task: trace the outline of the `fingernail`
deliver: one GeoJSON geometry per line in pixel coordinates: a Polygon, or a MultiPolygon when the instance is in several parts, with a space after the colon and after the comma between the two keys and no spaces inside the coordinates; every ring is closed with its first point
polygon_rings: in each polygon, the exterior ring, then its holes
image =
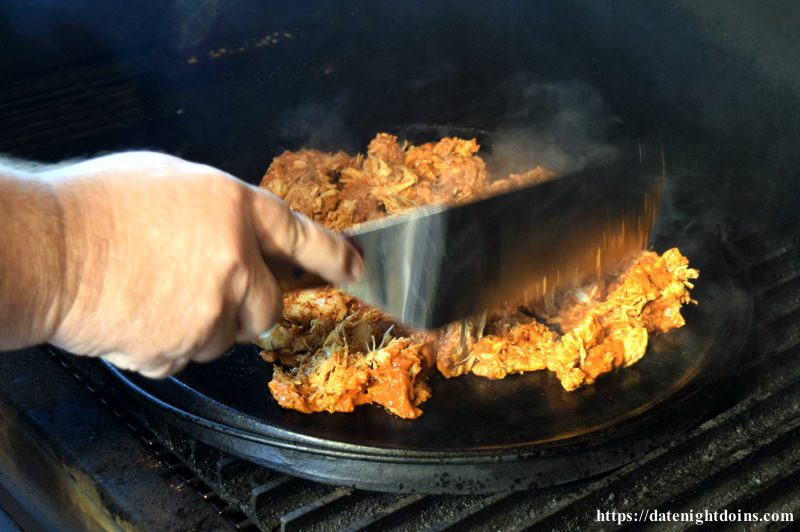
{"type": "Polygon", "coordinates": [[[349,271],[352,282],[356,282],[360,281],[363,275],[364,266],[363,261],[360,255],[356,253],[352,257],[349,271]]]}

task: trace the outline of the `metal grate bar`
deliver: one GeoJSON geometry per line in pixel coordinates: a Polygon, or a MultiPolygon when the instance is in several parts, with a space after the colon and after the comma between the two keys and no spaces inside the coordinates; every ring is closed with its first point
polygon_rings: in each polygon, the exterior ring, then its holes
{"type": "Polygon", "coordinates": [[[701,512],[706,509],[742,508],[746,500],[750,499],[752,495],[767,491],[787,478],[800,473],[800,430],[794,430],[783,435],[779,438],[751,455],[744,455],[736,465],[708,478],[694,490],[688,492],[676,500],[665,505],[664,509],[676,512],[686,512],[690,510],[701,512]]]}
{"type": "Polygon", "coordinates": [[[217,463],[216,484],[223,496],[232,501],[249,501],[254,489],[265,484],[278,477],[285,478],[270,470],[236,458],[223,458],[217,463]]]}
{"type": "Polygon", "coordinates": [[[761,299],[770,292],[781,286],[783,286],[800,276],[800,248],[794,247],[778,260],[772,261],[759,267],[755,268],[751,271],[751,281],[754,286],[754,294],[757,299],[761,299]]]}
{"type": "Polygon", "coordinates": [[[379,530],[384,530],[389,525],[390,521],[397,519],[407,512],[413,511],[428,497],[421,494],[414,494],[402,498],[389,505],[378,508],[371,514],[365,518],[350,525],[344,529],[348,532],[379,530]]]}
{"type": "Polygon", "coordinates": [[[479,498],[460,511],[455,512],[441,520],[429,529],[430,531],[441,532],[467,526],[471,522],[475,522],[482,516],[487,516],[501,511],[501,504],[521,495],[518,493],[511,493],[505,492],[485,497],[479,498]]]}
{"type": "MultiPolygon", "coordinates": [[[[757,380],[753,391],[746,399],[724,414],[706,423],[675,444],[654,451],[633,463],[598,481],[583,482],[544,490],[536,490],[512,500],[512,504],[502,504],[491,520],[479,514],[468,522],[478,530],[513,529],[512,523],[540,523],[543,530],[549,527],[591,527],[595,524],[587,517],[598,508],[624,509],[612,501],[602,500],[608,493],[612,497],[622,495],[629,505],[638,500],[645,507],[657,506],[654,499],[662,494],[663,487],[671,472],[676,496],[691,485],[692,476],[682,476],[692,472],[674,474],[679,470],[688,468],[692,452],[700,452],[700,465],[713,465],[717,457],[703,456],[703,449],[708,445],[727,441],[729,435],[736,438],[731,462],[735,462],[741,449],[756,449],[761,443],[748,437],[749,417],[753,406],[761,402],[763,410],[778,409],[782,407],[770,403],[770,397],[782,395],[789,385],[797,382],[797,373],[800,368],[797,353],[786,353],[773,370],[757,380]],[[739,425],[732,430],[725,421],[738,417],[739,425]],[[582,514],[587,518],[582,524],[576,521],[582,514]],[[637,481],[637,476],[646,476],[643,482],[637,481]],[[633,485],[639,488],[625,489],[633,485]]],[[[753,426],[751,432],[769,432],[773,428],[753,426]]],[[[694,475],[702,480],[703,474],[694,475]]]]}
{"type": "Polygon", "coordinates": [[[254,499],[261,499],[273,496],[280,490],[288,490],[292,485],[297,483],[298,479],[284,475],[282,475],[253,489],[251,494],[254,499]]]}
{"type": "MultiPolygon", "coordinates": [[[[797,519],[797,513],[800,509],[800,473],[796,473],[747,500],[736,504],[736,507],[729,507],[728,510],[734,512],[739,511],[752,513],[794,513],[794,519],[797,519]]],[[[748,530],[756,529],[767,530],[789,529],[796,530],[798,526],[791,522],[786,523],[775,523],[775,527],[768,523],[759,523],[755,526],[739,527],[739,529],[748,530]]]]}
{"type": "Polygon", "coordinates": [[[222,481],[228,479],[237,477],[249,469],[252,469],[252,465],[243,460],[232,457],[222,457],[216,464],[217,480],[222,481]]]}
{"type": "Polygon", "coordinates": [[[285,477],[268,483],[253,490],[253,520],[261,529],[272,529],[281,526],[281,517],[297,508],[309,505],[319,498],[326,496],[336,489],[330,486],[292,477],[285,477]]]}
{"type": "Polygon", "coordinates": [[[290,532],[302,530],[316,520],[323,518],[337,508],[352,502],[353,495],[353,490],[349,488],[339,488],[334,491],[307,504],[291,511],[280,517],[280,528],[281,532],[290,532]]]}
{"type": "Polygon", "coordinates": [[[755,269],[773,261],[780,260],[782,256],[785,256],[797,247],[800,236],[796,234],[788,237],[775,240],[765,239],[763,234],[758,234],[751,242],[736,241],[741,250],[749,259],[748,261],[750,269],[755,269]]]}
{"type": "Polygon", "coordinates": [[[354,489],[346,498],[338,499],[316,511],[314,518],[310,520],[302,527],[304,531],[313,532],[326,532],[330,530],[344,530],[367,519],[375,513],[376,509],[380,509],[391,505],[408,496],[401,494],[372,492],[354,489]]]}
{"type": "MultiPolygon", "coordinates": [[[[30,131],[20,131],[19,135],[0,138],[0,145],[7,147],[20,147],[37,142],[63,142],[65,138],[82,137],[101,128],[113,127],[117,128],[123,125],[119,117],[102,111],[93,111],[85,113],[55,117],[52,121],[30,124],[30,131]],[[80,122],[73,121],[79,116],[80,122]]],[[[135,109],[131,107],[122,111],[121,117],[132,116],[136,114],[135,109]]]]}
{"type": "Polygon", "coordinates": [[[772,442],[782,434],[800,427],[800,382],[795,381],[791,385],[768,396],[770,400],[760,402],[747,408],[735,407],[731,410],[735,415],[723,415],[724,423],[718,418],[706,423],[679,444],[671,447],[668,452],[649,462],[640,463],[624,468],[625,474],[612,477],[615,483],[614,490],[597,490],[589,496],[542,523],[546,527],[558,527],[579,528],[590,526],[594,521],[594,513],[599,507],[626,511],[634,511],[644,507],[661,506],[688,489],[698,485],[702,480],[745,458],[759,448],[772,442]]]}
{"type": "Polygon", "coordinates": [[[55,91],[55,94],[45,94],[39,97],[25,100],[6,100],[0,101],[0,121],[11,123],[19,123],[30,117],[48,116],[61,109],[69,108],[77,105],[81,105],[96,99],[107,100],[111,102],[127,96],[135,95],[137,91],[128,83],[106,87],[100,86],[98,91],[92,87],[71,87],[55,91]]]}
{"type": "Polygon", "coordinates": [[[0,87],[0,150],[23,151],[27,152],[49,146],[58,145],[105,133],[141,122],[144,118],[142,98],[136,86],[136,71],[134,67],[105,66],[97,68],[60,72],[41,78],[0,87]]]}
{"type": "Polygon", "coordinates": [[[27,113],[14,120],[0,120],[4,129],[4,134],[0,141],[6,142],[14,138],[50,132],[68,125],[74,130],[91,120],[100,117],[118,121],[126,113],[134,113],[140,110],[139,96],[128,90],[125,94],[120,94],[113,100],[105,101],[87,98],[68,107],[59,107],[51,109],[45,109],[32,113],[27,113]]]}
{"type": "Polygon", "coordinates": [[[770,300],[770,305],[758,305],[755,310],[757,327],[762,328],[772,323],[781,318],[800,310],[800,278],[795,278],[783,285],[777,287],[764,294],[763,298],[770,300]]]}
{"type": "Polygon", "coordinates": [[[80,80],[85,83],[100,87],[129,82],[137,75],[137,70],[129,66],[121,67],[113,66],[100,67],[75,71],[71,73],[57,73],[27,80],[6,83],[2,87],[0,94],[5,100],[14,99],[21,102],[36,101],[37,98],[47,98],[51,95],[68,94],[75,86],[72,82],[64,86],[64,79],[74,80],[80,80]]]}
{"type": "Polygon", "coordinates": [[[773,322],[768,330],[759,331],[755,340],[755,344],[758,351],[762,356],[762,359],[770,353],[792,350],[800,344],[800,309],[792,313],[788,314],[773,322]]]}

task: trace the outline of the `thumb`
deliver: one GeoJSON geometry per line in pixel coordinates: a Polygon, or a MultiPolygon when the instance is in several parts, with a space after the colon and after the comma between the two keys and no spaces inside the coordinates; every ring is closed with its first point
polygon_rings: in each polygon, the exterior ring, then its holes
{"type": "Polygon", "coordinates": [[[241,342],[253,341],[275,324],[282,314],[282,293],[277,281],[273,275],[268,269],[261,256],[253,257],[250,269],[249,284],[240,305],[237,318],[238,326],[236,341],[241,342]]]}
{"type": "Polygon", "coordinates": [[[301,214],[294,212],[281,200],[264,190],[254,188],[253,203],[254,222],[262,252],[267,261],[272,257],[287,257],[299,266],[334,283],[342,283],[356,281],[360,278],[363,270],[363,262],[360,255],[345,238],[313,222],[301,214]]]}

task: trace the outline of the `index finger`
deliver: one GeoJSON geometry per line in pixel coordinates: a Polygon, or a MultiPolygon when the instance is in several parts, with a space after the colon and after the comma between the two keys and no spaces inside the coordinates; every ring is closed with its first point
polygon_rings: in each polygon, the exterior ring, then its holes
{"type": "Polygon", "coordinates": [[[363,262],[360,255],[345,238],[312,221],[303,215],[291,210],[286,203],[265,190],[254,187],[253,202],[254,223],[262,252],[267,259],[277,256],[287,257],[299,266],[334,283],[354,282],[360,279],[363,269],[363,262]]]}

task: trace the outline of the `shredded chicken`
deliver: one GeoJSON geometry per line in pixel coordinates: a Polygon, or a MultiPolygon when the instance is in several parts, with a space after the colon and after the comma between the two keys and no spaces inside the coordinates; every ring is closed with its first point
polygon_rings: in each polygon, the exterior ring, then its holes
{"type": "Polygon", "coordinates": [[[269,388],[273,396],[282,406],[306,413],[323,411],[332,412],[349,412],[359,405],[375,402],[401,418],[415,418],[423,412],[417,406],[430,397],[430,389],[425,378],[433,363],[432,343],[426,335],[418,333],[399,338],[393,337],[386,331],[378,344],[374,334],[380,328],[368,318],[361,319],[354,314],[338,324],[325,339],[319,349],[295,357],[294,367],[285,369],[277,364],[269,388]],[[366,347],[358,347],[361,341],[366,347]]]}
{"type": "Polygon", "coordinates": [[[475,155],[479,148],[477,141],[446,138],[436,143],[428,143],[417,147],[399,144],[395,136],[380,133],[370,142],[366,156],[350,157],[344,153],[328,154],[312,150],[288,151],[275,158],[260,185],[286,201],[290,207],[335,230],[342,230],[355,224],[423,205],[440,202],[457,203],[468,201],[488,192],[489,186],[484,161],[475,155]]]}
{"type": "MultiPolygon", "coordinates": [[[[446,378],[470,373],[497,380],[509,374],[547,369],[557,377],[565,390],[571,391],[616,368],[632,365],[645,355],[649,333],[665,332],[684,325],[680,307],[693,301],[688,293],[698,273],[675,247],[661,255],[646,251],[612,280],[563,295],[548,309],[498,308],[431,333],[410,330],[373,308],[333,288],[285,294],[283,319],[259,342],[264,360],[276,364],[269,390],[281,406],[303,412],[349,412],[361,404],[376,403],[401,418],[415,418],[422,413],[419,406],[431,396],[426,380],[435,365],[446,378]]],[[[366,156],[303,150],[283,153],[275,159],[260,184],[287,202],[293,208],[335,231],[424,204],[439,203],[457,204],[553,178],[556,174],[541,166],[491,182],[475,140],[448,138],[418,146],[400,144],[395,136],[379,133],[369,144],[366,156]]]]}
{"type": "Polygon", "coordinates": [[[449,378],[469,372],[493,379],[500,379],[511,373],[547,369],[555,373],[564,388],[570,391],[582,385],[594,382],[598,376],[619,367],[632,365],[645,355],[649,332],[664,332],[685,325],[680,311],[682,305],[692,302],[689,291],[693,286],[690,280],[698,277],[698,271],[688,267],[688,260],[674,247],[660,256],[653,252],[645,252],[604,290],[595,290],[594,295],[585,301],[578,299],[567,300],[557,313],[542,323],[520,312],[502,312],[490,318],[482,335],[467,334],[465,350],[452,339],[456,336],[461,337],[462,324],[451,324],[438,342],[437,364],[441,373],[449,378]],[[559,336],[554,330],[557,326],[564,332],[559,336]]]}

